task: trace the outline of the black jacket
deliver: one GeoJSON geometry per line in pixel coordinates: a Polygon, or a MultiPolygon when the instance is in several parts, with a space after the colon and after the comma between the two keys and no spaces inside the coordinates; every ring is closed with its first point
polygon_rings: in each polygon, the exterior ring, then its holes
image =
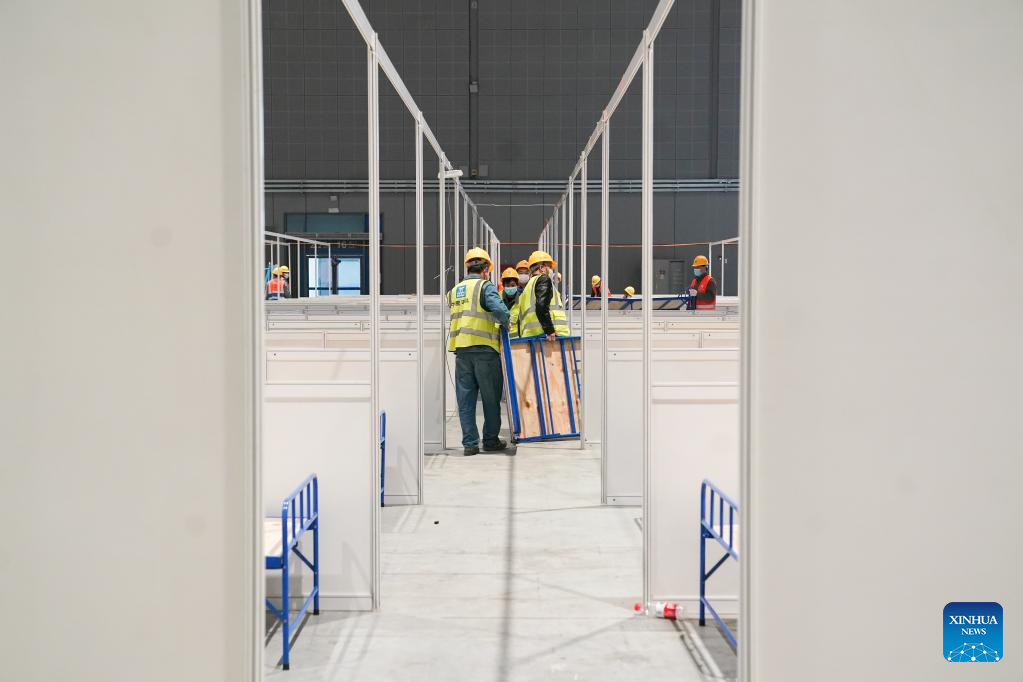
{"type": "Polygon", "coordinates": [[[550,335],[555,333],[554,325],[550,313],[550,304],[553,299],[554,287],[550,275],[539,275],[534,289],[535,299],[535,309],[537,317],[546,335],[550,335]]]}

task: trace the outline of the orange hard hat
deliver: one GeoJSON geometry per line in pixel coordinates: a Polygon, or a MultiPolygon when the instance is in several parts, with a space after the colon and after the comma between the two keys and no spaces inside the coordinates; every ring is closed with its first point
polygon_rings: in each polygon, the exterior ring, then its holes
{"type": "Polygon", "coordinates": [[[708,266],[709,262],[707,257],[701,254],[695,257],[692,264],[695,267],[708,266]]]}

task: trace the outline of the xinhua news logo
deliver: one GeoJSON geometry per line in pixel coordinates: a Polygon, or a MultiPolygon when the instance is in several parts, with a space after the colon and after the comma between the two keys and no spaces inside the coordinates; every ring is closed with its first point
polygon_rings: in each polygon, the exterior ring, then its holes
{"type": "Polygon", "coordinates": [[[1001,605],[995,602],[951,602],[945,606],[943,614],[943,657],[950,662],[999,662],[1003,656],[1003,610],[1001,605]]]}

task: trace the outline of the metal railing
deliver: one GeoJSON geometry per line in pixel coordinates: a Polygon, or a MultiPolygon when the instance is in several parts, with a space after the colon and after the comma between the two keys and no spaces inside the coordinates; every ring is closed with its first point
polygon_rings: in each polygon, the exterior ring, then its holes
{"type": "Polygon", "coordinates": [[[734,648],[738,646],[735,634],[719,615],[706,595],[706,581],[730,558],[739,561],[739,555],[736,543],[735,531],[739,514],[739,505],[709,480],[704,479],[701,484],[700,557],[700,591],[699,624],[703,627],[706,623],[705,616],[708,609],[722,633],[734,648]],[[708,571],[706,567],[706,541],[713,538],[726,552],[708,571]],[[724,517],[727,510],[727,523],[724,517]]]}
{"type": "Polygon", "coordinates": [[[281,545],[279,553],[265,555],[265,568],[269,570],[281,570],[281,604],[280,609],[267,597],[265,606],[281,622],[283,645],[282,666],[284,670],[290,669],[290,652],[293,624],[300,623],[311,603],[313,607],[313,614],[319,614],[319,565],[318,480],[316,474],[311,474],[294,491],[284,498],[281,508],[281,545]],[[289,559],[293,552],[313,573],[313,588],[304,601],[302,606],[295,614],[291,614],[289,598],[289,559]],[[299,541],[306,531],[312,531],[313,541],[313,559],[308,559],[298,547],[299,541]]]}

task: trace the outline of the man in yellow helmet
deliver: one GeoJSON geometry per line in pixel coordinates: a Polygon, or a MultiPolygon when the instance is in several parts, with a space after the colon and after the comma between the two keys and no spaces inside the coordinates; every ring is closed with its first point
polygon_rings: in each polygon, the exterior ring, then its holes
{"type": "Polygon", "coordinates": [[[635,289],[631,285],[625,287],[622,296],[624,299],[628,299],[635,295],[635,289]]]}
{"type": "Polygon", "coordinates": [[[462,440],[464,457],[480,453],[480,436],[476,422],[476,405],[478,397],[482,399],[484,416],[482,446],[484,451],[497,451],[506,449],[507,443],[499,438],[501,423],[500,401],[503,388],[503,376],[500,354],[500,326],[508,327],[509,312],[496,288],[487,278],[493,265],[487,252],[479,248],[471,248],[465,256],[466,277],[447,293],[450,316],[450,329],[448,351],[455,352],[455,384],[459,415],[463,435],[462,440]]]}
{"type": "Polygon", "coordinates": [[[517,327],[520,338],[542,335],[553,342],[558,336],[569,336],[570,332],[561,295],[555,287],[551,274],[556,266],[554,259],[545,251],[534,251],[528,261],[531,276],[518,300],[515,308],[512,313],[512,329],[517,327]]]}
{"type": "Polygon", "coordinates": [[[528,261],[524,259],[518,262],[516,266],[516,270],[518,274],[519,282],[519,287],[524,287],[528,281],[530,276],[528,261]]]}
{"type": "Polygon", "coordinates": [[[716,282],[709,272],[709,262],[706,256],[698,255],[693,262],[693,272],[694,276],[688,292],[691,298],[687,309],[704,310],[716,310],[716,282]]]}
{"type": "Polygon", "coordinates": [[[502,285],[502,289],[501,293],[503,302],[510,311],[515,304],[520,294],[518,273],[516,269],[508,267],[504,270],[501,277],[502,285]]]}
{"type": "Polygon", "coordinates": [[[278,300],[282,298],[287,298],[291,296],[290,277],[290,269],[287,265],[283,266],[274,267],[271,273],[271,277],[267,283],[266,288],[266,300],[278,300]]]}

